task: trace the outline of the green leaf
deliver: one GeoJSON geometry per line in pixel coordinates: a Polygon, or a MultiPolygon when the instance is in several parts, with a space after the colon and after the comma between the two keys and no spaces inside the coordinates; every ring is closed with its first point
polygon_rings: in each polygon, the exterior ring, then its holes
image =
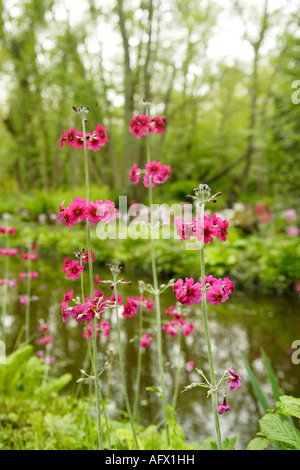
{"type": "Polygon", "coordinates": [[[267,356],[262,347],[261,350],[265,366],[268,374],[269,380],[271,384],[273,392],[274,400],[275,401],[279,400],[280,394],[276,378],[274,372],[267,356]]]}
{"type": "Polygon", "coordinates": [[[238,436],[234,436],[230,438],[225,438],[222,444],[223,450],[234,450],[236,441],[237,441],[238,436]]]}
{"type": "Polygon", "coordinates": [[[35,393],[38,394],[49,395],[57,392],[63,388],[72,380],[72,375],[69,373],[67,373],[58,378],[52,379],[52,377],[48,384],[43,385],[37,389],[35,393]]]}
{"type": "Polygon", "coordinates": [[[300,432],[292,425],[288,421],[284,420],[277,414],[271,413],[273,414],[268,413],[260,420],[259,420],[261,431],[269,440],[273,441],[282,442],[293,447],[298,450],[300,450],[300,432]]]}
{"type": "Polygon", "coordinates": [[[257,437],[253,439],[252,439],[247,446],[246,450],[264,450],[268,449],[268,448],[271,443],[271,441],[265,437],[257,437]]]}
{"type": "Polygon", "coordinates": [[[250,380],[252,385],[263,408],[264,412],[268,412],[266,411],[270,409],[270,407],[266,398],[260,387],[258,382],[250,366],[244,357],[243,355],[242,358],[250,380]]]}
{"type": "Polygon", "coordinates": [[[280,402],[276,402],[276,405],[282,413],[283,413],[287,416],[292,416],[296,417],[300,419],[300,398],[296,398],[291,396],[289,396],[284,395],[279,398],[280,402]]]}

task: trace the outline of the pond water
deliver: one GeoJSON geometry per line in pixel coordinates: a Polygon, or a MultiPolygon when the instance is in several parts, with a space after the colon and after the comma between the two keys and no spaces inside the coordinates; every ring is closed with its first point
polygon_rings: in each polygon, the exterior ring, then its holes
{"type": "MultiPolygon", "coordinates": [[[[274,407],[271,388],[261,355],[261,347],[267,353],[278,380],[282,393],[300,397],[300,365],[293,364],[291,356],[294,351],[291,347],[293,341],[300,340],[299,298],[267,297],[235,290],[227,303],[209,307],[209,322],[216,370],[219,377],[227,367],[233,369],[242,376],[242,386],[240,390],[227,393],[232,412],[220,415],[222,438],[238,435],[237,448],[243,450],[258,431],[258,420],[263,414],[247,375],[242,359],[242,354],[252,366],[262,388],[269,399],[270,407],[274,407]]],[[[51,355],[56,355],[57,361],[52,365],[51,373],[55,375],[65,372],[72,372],[73,380],[69,387],[74,394],[78,392],[76,381],[81,375],[79,369],[83,368],[87,352],[86,341],[82,336],[83,326],[71,319],[66,323],[62,322],[60,303],[64,293],[71,289],[80,296],[80,281],[68,280],[61,270],[62,262],[45,259],[38,259],[32,269],[39,272],[39,278],[32,281],[32,295],[37,295],[40,299],[31,305],[31,325],[32,343],[37,351],[42,348],[37,343],[39,336],[38,325],[46,321],[55,339],[51,346],[51,355]]],[[[187,440],[201,442],[208,436],[214,435],[210,399],[206,398],[206,390],[198,387],[184,393],[179,393],[177,405],[178,421],[183,426],[187,440]]],[[[180,391],[192,382],[201,382],[200,375],[194,370],[189,372],[184,369],[187,361],[194,361],[196,367],[209,375],[205,340],[199,307],[191,309],[191,320],[195,325],[195,331],[183,341],[181,360],[182,370],[180,380],[180,391]]],[[[118,359],[115,319],[110,310],[106,312],[102,320],[111,322],[111,330],[109,338],[101,336],[99,340],[99,361],[101,370],[107,360],[112,359],[113,368],[110,385],[108,414],[114,417],[117,409],[125,410],[118,359]]],[[[145,349],[142,356],[141,419],[146,425],[156,419],[159,408],[156,393],[144,390],[151,385],[159,386],[155,331],[153,331],[153,340],[149,348],[145,349]]],[[[137,356],[139,345],[138,314],[131,318],[121,318],[123,344],[127,374],[127,381],[130,399],[133,401],[136,376],[137,356]]],[[[8,313],[5,320],[7,335],[7,353],[13,348],[25,319],[25,307],[18,302],[19,295],[26,293],[26,281],[19,280],[17,286],[9,291],[8,313]]],[[[166,387],[170,404],[174,388],[179,348],[177,338],[171,338],[163,333],[163,341],[166,387]]],[[[131,286],[122,285],[119,292],[123,297],[138,295],[137,282],[138,278],[125,270],[123,274],[126,280],[133,281],[131,286]]],[[[163,323],[171,319],[163,314],[166,307],[175,304],[174,292],[170,289],[162,297],[163,323]]],[[[26,269],[25,264],[16,259],[10,259],[11,277],[26,269]]],[[[154,320],[155,315],[153,311],[144,314],[145,328],[155,327],[154,320]]],[[[103,279],[110,279],[110,271],[94,265],[94,271],[103,279]]],[[[102,388],[105,395],[109,371],[108,367],[101,376],[102,388]]],[[[112,295],[106,286],[103,292],[112,295]]]]}

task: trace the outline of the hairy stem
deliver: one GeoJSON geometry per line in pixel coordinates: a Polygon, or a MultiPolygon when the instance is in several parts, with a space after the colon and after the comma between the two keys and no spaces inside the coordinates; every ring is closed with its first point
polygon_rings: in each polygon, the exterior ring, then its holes
{"type": "MultiPolygon", "coordinates": [[[[95,380],[96,405],[97,411],[97,423],[98,435],[99,449],[102,450],[104,449],[103,444],[103,439],[101,423],[101,404],[100,387],[98,381],[99,372],[98,369],[98,356],[96,336],[95,317],[92,321],[92,331],[93,337],[92,341],[93,349],[93,365],[95,380]]],[[[87,239],[88,259],[89,272],[90,288],[90,293],[91,299],[94,299],[94,287],[93,274],[92,259],[91,246],[90,227],[90,223],[88,219],[86,219],[86,229],[87,239]]],[[[86,204],[88,204],[89,198],[89,179],[88,156],[87,152],[86,139],[85,121],[86,120],[82,119],[82,123],[84,144],[84,159],[85,171],[86,193],[86,204]]]]}
{"type": "MultiPolygon", "coordinates": [[[[171,445],[170,444],[169,430],[167,420],[167,405],[165,388],[164,373],[163,356],[162,351],[161,324],[161,320],[160,297],[158,286],[158,280],[156,262],[155,242],[152,224],[153,220],[153,202],[152,179],[151,174],[149,177],[149,193],[150,215],[150,223],[151,253],[152,270],[153,280],[153,285],[155,293],[156,326],[157,332],[157,342],[158,360],[162,395],[163,407],[164,422],[166,433],[167,446],[171,445]]],[[[146,139],[147,161],[149,164],[150,160],[150,155],[149,134],[147,133],[146,139]]]]}
{"type": "MultiPolygon", "coordinates": [[[[215,372],[213,358],[208,321],[207,308],[206,293],[203,289],[202,296],[202,313],[206,342],[208,354],[210,373],[210,377],[212,392],[212,405],[215,425],[217,445],[218,449],[222,451],[222,443],[221,434],[218,411],[217,397],[215,372]]],[[[205,273],[204,250],[204,241],[203,238],[201,242],[200,253],[200,258],[201,280],[202,289],[206,288],[205,287],[205,273]]],[[[204,204],[202,201],[200,208],[201,223],[204,227],[204,204]]]]}
{"type": "Polygon", "coordinates": [[[119,356],[121,371],[125,400],[128,416],[130,423],[135,444],[138,451],[139,447],[134,426],[132,414],[129,400],[126,381],[124,364],[124,360],[122,346],[121,338],[120,323],[118,309],[118,295],[116,285],[117,280],[115,275],[114,278],[114,293],[116,305],[115,312],[117,322],[118,338],[118,342],[119,356]]]}
{"type": "Polygon", "coordinates": [[[30,332],[30,317],[31,297],[31,278],[30,274],[31,270],[31,243],[28,248],[28,255],[27,276],[27,297],[26,301],[25,322],[25,338],[26,342],[29,342],[30,332]]]}

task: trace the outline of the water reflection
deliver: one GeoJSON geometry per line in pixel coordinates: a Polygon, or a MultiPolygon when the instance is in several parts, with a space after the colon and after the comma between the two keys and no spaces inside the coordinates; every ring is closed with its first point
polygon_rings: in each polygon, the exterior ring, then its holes
{"type": "MultiPolygon", "coordinates": [[[[300,366],[291,362],[291,346],[293,341],[300,338],[300,321],[298,313],[299,299],[274,298],[258,296],[249,296],[235,290],[228,302],[217,307],[209,306],[209,319],[216,371],[221,375],[226,367],[232,368],[242,376],[242,389],[228,393],[228,399],[232,412],[220,416],[222,437],[238,435],[237,447],[243,449],[258,430],[258,419],[263,415],[241,359],[241,352],[252,365],[262,389],[269,399],[270,407],[274,406],[272,392],[262,360],[260,348],[264,348],[274,369],[282,392],[300,397],[300,366]]],[[[53,366],[52,373],[72,372],[74,380],[70,386],[73,393],[77,393],[76,381],[87,357],[86,341],[82,336],[82,326],[71,319],[65,325],[61,319],[60,303],[64,293],[72,288],[79,293],[79,282],[66,279],[59,265],[40,259],[34,267],[40,274],[39,279],[32,281],[32,293],[40,297],[31,307],[31,326],[32,342],[37,352],[38,326],[40,322],[47,322],[55,338],[51,355],[55,354],[57,361],[53,366]]],[[[204,389],[196,388],[184,393],[179,393],[177,404],[178,419],[189,441],[203,441],[208,435],[214,435],[210,401],[204,389]]],[[[149,424],[157,418],[157,412],[160,408],[156,394],[145,389],[153,385],[159,386],[159,376],[155,345],[155,333],[154,314],[144,312],[145,326],[153,328],[153,340],[150,347],[143,350],[140,413],[142,422],[149,424]]],[[[184,339],[182,347],[180,390],[192,382],[200,382],[200,377],[196,371],[188,372],[184,369],[186,362],[193,360],[197,368],[209,374],[200,308],[191,308],[191,320],[196,326],[191,336],[184,339]]],[[[113,369],[109,397],[111,401],[108,412],[113,416],[119,409],[125,409],[119,368],[115,319],[111,311],[106,311],[102,320],[111,322],[110,338],[100,337],[99,354],[100,370],[112,355],[113,369]]],[[[137,357],[140,339],[137,335],[138,329],[138,315],[131,318],[122,319],[122,341],[126,363],[128,391],[133,403],[136,374],[137,357]]],[[[14,347],[25,320],[25,307],[18,302],[18,297],[26,292],[24,281],[19,281],[16,288],[9,290],[9,303],[7,321],[7,353],[14,347]]],[[[172,401],[178,355],[178,340],[163,334],[163,349],[165,361],[166,386],[169,402],[172,401]]],[[[120,294],[125,297],[138,294],[136,277],[125,272],[123,276],[132,281],[132,286],[120,286],[120,294]]],[[[176,301],[171,289],[162,297],[162,312],[176,301]]],[[[16,277],[22,269],[18,260],[12,260],[11,271],[16,277]]],[[[109,368],[102,374],[102,387],[105,395],[109,368]]],[[[109,278],[109,271],[99,269],[95,266],[95,272],[102,278],[109,278]]],[[[110,295],[109,288],[106,293],[110,295]]]]}

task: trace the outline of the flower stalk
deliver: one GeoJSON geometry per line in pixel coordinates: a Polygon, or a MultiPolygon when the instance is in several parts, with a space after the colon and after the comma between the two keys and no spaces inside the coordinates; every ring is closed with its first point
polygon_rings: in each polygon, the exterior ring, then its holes
{"type": "MultiPolygon", "coordinates": [[[[5,281],[3,287],[3,295],[2,308],[1,329],[1,338],[4,343],[5,341],[6,334],[5,327],[5,319],[7,312],[7,306],[8,288],[8,284],[9,262],[9,256],[5,255],[4,272],[4,279],[5,281]]],[[[8,250],[8,233],[6,230],[5,235],[5,249],[8,250]]]]}
{"type": "Polygon", "coordinates": [[[29,342],[30,334],[30,317],[31,297],[31,274],[30,276],[31,268],[31,261],[32,245],[33,244],[29,243],[28,248],[28,254],[27,275],[27,298],[25,314],[25,337],[26,343],[29,342]]]}
{"type": "MultiPolygon", "coordinates": [[[[153,230],[153,200],[152,177],[153,176],[149,175],[149,194],[150,216],[150,227],[151,249],[151,256],[152,270],[154,294],[155,301],[156,319],[158,361],[162,396],[163,405],[164,427],[165,425],[167,446],[171,445],[170,444],[169,429],[167,419],[168,418],[165,386],[164,373],[164,369],[162,349],[161,320],[160,295],[159,291],[156,261],[156,257],[155,242],[153,230]]],[[[149,131],[146,136],[146,141],[147,163],[150,164],[150,154],[149,131]]],[[[148,115],[148,108],[146,105],[146,115],[148,115]]]]}
{"type": "MultiPolygon", "coordinates": [[[[218,411],[217,394],[216,380],[213,357],[210,335],[209,328],[207,310],[206,292],[205,283],[205,271],[204,248],[204,235],[200,243],[200,270],[201,274],[202,296],[202,315],[207,348],[209,364],[210,374],[210,378],[212,405],[215,425],[216,435],[216,439],[218,450],[222,450],[222,441],[221,434],[218,411]]],[[[200,219],[203,228],[204,226],[204,217],[205,197],[202,193],[200,203],[200,219]]]]}
{"type": "MultiPolygon", "coordinates": [[[[97,421],[98,437],[99,449],[102,450],[104,449],[103,444],[103,438],[101,422],[101,396],[100,387],[98,381],[99,372],[98,367],[98,356],[96,336],[95,317],[92,321],[92,331],[93,337],[92,341],[93,351],[93,361],[92,361],[95,379],[96,406],[97,412],[97,421]]],[[[88,260],[89,271],[90,291],[90,295],[92,300],[94,297],[94,285],[93,278],[92,255],[91,246],[90,227],[90,223],[88,219],[86,219],[86,230],[87,240],[88,260]]],[[[89,179],[88,156],[86,142],[85,115],[82,118],[82,123],[84,146],[84,160],[85,172],[86,194],[86,202],[88,205],[89,197],[89,179]]]]}
{"type": "Polygon", "coordinates": [[[126,381],[124,364],[124,360],[122,347],[121,336],[120,324],[118,308],[118,303],[117,280],[117,274],[113,273],[113,286],[116,307],[114,308],[117,322],[118,340],[118,344],[119,356],[121,371],[125,400],[128,416],[130,423],[135,444],[137,450],[139,450],[139,445],[138,443],[134,425],[133,418],[130,405],[126,381]]]}

